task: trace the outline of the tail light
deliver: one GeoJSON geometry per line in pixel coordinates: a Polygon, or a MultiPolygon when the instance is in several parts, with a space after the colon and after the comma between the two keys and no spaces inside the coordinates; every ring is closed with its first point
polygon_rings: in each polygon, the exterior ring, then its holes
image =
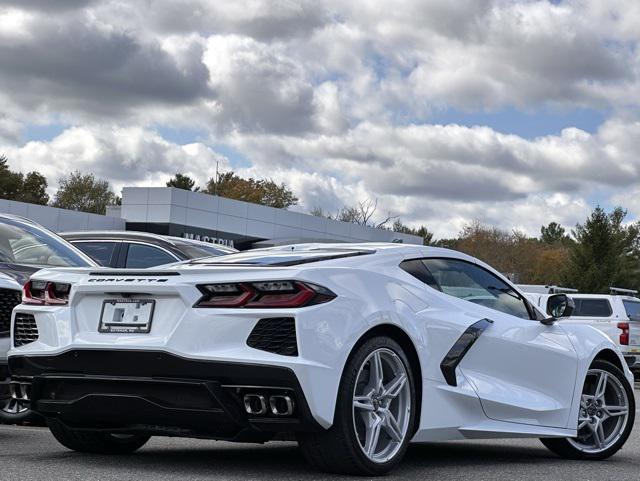
{"type": "Polygon", "coordinates": [[[288,281],[272,281],[245,283],[206,284],[196,286],[203,295],[193,307],[210,308],[299,308],[328,302],[337,297],[333,292],[321,286],[299,281],[288,281]]]}
{"type": "Polygon", "coordinates": [[[619,341],[621,345],[629,345],[629,323],[627,322],[619,322],[616,327],[622,331],[619,338],[619,341]]]}
{"type": "Polygon", "coordinates": [[[64,305],[68,304],[69,296],[71,288],[70,284],[64,283],[52,282],[40,280],[29,280],[23,287],[22,303],[33,305],[64,305]]]}

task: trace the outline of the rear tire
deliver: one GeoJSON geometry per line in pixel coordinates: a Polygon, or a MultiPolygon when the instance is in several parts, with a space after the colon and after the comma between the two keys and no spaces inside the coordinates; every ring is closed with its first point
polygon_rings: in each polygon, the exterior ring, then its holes
{"type": "Polygon", "coordinates": [[[310,464],[321,471],[345,474],[376,476],[385,474],[395,467],[401,460],[415,431],[416,399],[414,376],[408,359],[400,344],[387,337],[376,337],[367,341],[352,354],[346,364],[339,387],[333,426],[329,430],[315,433],[302,433],[298,435],[298,442],[303,453],[310,464]]]}
{"type": "Polygon", "coordinates": [[[98,454],[130,454],[143,446],[150,438],[150,436],[138,435],[131,435],[121,436],[103,432],[80,430],[76,430],[69,428],[57,420],[48,420],[47,423],[51,432],[58,442],[69,449],[80,452],[98,454]]]}
{"type": "Polygon", "coordinates": [[[609,362],[601,360],[595,360],[589,370],[584,384],[578,423],[578,438],[546,438],[540,440],[549,450],[564,458],[580,460],[601,460],[609,457],[616,453],[626,442],[633,427],[635,415],[635,405],[633,389],[622,371],[616,366],[609,362]],[[598,396],[601,377],[604,389],[602,396],[598,396]],[[610,412],[615,414],[609,417],[610,412]],[[624,409],[620,406],[626,405],[624,409]]]}

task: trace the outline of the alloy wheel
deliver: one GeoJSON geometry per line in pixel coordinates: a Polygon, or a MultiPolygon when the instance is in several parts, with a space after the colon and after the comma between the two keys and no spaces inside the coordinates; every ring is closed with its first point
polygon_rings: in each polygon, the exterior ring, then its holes
{"type": "Polygon", "coordinates": [[[359,369],[353,395],[353,419],[355,432],[360,449],[369,460],[376,463],[385,463],[397,454],[408,434],[411,415],[411,392],[406,368],[399,356],[390,349],[381,348],[372,352],[365,360],[359,369]]]}
{"type": "Polygon", "coordinates": [[[4,413],[12,415],[18,415],[27,412],[30,408],[29,395],[27,386],[23,384],[13,382],[9,384],[9,389],[10,397],[3,401],[2,408],[1,408],[4,413]]]}
{"type": "Polygon", "coordinates": [[[629,402],[626,391],[619,379],[607,371],[599,369],[590,369],[587,374],[581,399],[578,423],[578,436],[568,440],[575,448],[586,453],[598,453],[606,450],[616,443],[623,434],[629,418],[629,402]]]}

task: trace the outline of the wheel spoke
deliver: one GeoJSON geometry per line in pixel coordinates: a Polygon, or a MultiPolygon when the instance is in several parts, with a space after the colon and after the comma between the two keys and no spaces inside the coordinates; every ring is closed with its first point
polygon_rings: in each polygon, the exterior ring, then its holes
{"type": "Polygon", "coordinates": [[[377,446],[380,437],[381,423],[381,418],[375,413],[370,413],[368,423],[366,429],[366,440],[364,450],[367,456],[371,457],[375,454],[375,450],[377,446]]]}
{"type": "Polygon", "coordinates": [[[606,390],[608,377],[608,373],[601,371],[600,374],[597,385],[594,397],[597,399],[604,399],[605,392],[606,390]]]}
{"type": "Polygon", "coordinates": [[[625,406],[609,406],[607,405],[602,407],[603,411],[610,417],[622,416],[627,414],[629,409],[625,406]]]}
{"type": "Polygon", "coordinates": [[[389,383],[384,387],[384,391],[383,396],[388,399],[392,399],[397,397],[405,385],[407,381],[407,377],[403,372],[397,376],[389,383]]]}
{"type": "Polygon", "coordinates": [[[383,385],[383,379],[384,375],[382,361],[381,357],[380,352],[376,351],[373,355],[370,361],[371,377],[370,383],[371,383],[373,388],[378,392],[382,389],[383,385]]]}
{"type": "Polygon", "coordinates": [[[403,436],[401,430],[394,415],[387,409],[384,413],[384,426],[385,430],[389,435],[392,440],[396,442],[402,442],[403,436]]]}
{"type": "Polygon", "coordinates": [[[594,424],[588,423],[591,430],[593,439],[596,447],[598,448],[602,448],[604,444],[604,435],[601,423],[594,424]]]}
{"type": "Polygon", "coordinates": [[[580,430],[589,424],[590,420],[590,418],[588,417],[580,417],[578,421],[578,431],[580,430]]]}
{"type": "Polygon", "coordinates": [[[374,411],[374,407],[371,398],[367,396],[355,396],[353,402],[353,406],[357,409],[368,411],[374,411]]]}

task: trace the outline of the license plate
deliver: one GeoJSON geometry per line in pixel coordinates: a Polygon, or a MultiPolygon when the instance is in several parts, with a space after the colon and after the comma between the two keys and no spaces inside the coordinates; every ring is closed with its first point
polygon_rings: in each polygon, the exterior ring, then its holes
{"type": "Polygon", "coordinates": [[[116,299],[112,300],[105,300],[103,304],[98,332],[103,333],[149,333],[151,328],[151,324],[155,306],[155,300],[141,299],[116,299]]]}

